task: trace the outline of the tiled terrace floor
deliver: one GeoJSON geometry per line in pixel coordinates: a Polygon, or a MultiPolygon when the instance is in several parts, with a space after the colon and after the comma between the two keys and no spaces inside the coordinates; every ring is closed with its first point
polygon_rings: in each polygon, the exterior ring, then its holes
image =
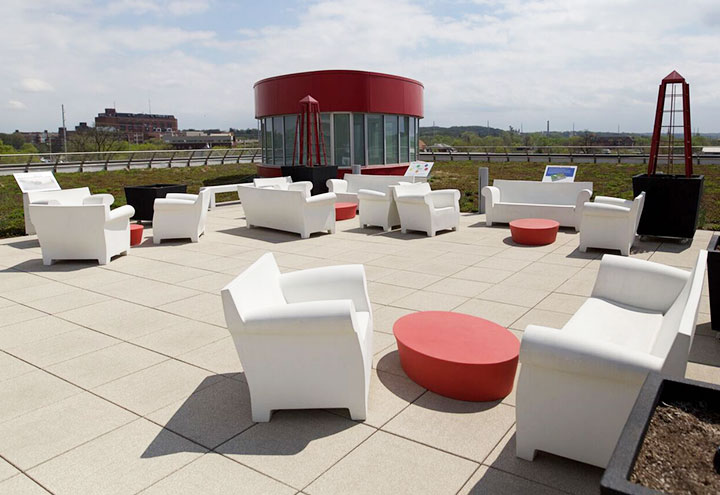
{"type": "MultiPolygon", "coordinates": [[[[494,403],[466,403],[440,397],[411,382],[400,368],[391,328],[397,318],[416,310],[454,310],[488,318],[512,329],[519,338],[528,323],[561,327],[590,292],[602,252],[578,253],[576,233],[562,230],[553,246],[527,248],[512,245],[507,227],[486,228],[481,215],[463,215],[461,230],[432,237],[358,228],[357,219],[338,223],[338,233],[302,240],[295,235],[261,229],[246,230],[241,206],[220,206],[209,215],[208,233],[196,244],[176,242],[153,246],[147,230],[144,244],[101,268],[95,263],[62,262],[43,268],[35,237],[7,239],[0,244],[0,493],[100,494],[105,493],[276,493],[280,494],[409,493],[598,494],[599,469],[542,453],[531,463],[514,458],[514,395],[494,403]],[[375,319],[375,355],[368,421],[351,422],[345,411],[280,411],[266,424],[251,423],[248,392],[233,344],[224,326],[219,290],[261,254],[273,251],[283,271],[353,262],[365,264],[375,319]]],[[[720,345],[710,333],[706,288],[688,376],[720,383],[720,345]]],[[[699,231],[693,244],[644,242],[635,247],[635,256],[686,268],[692,266],[698,249],[706,246],[711,233],[699,231]]]]}

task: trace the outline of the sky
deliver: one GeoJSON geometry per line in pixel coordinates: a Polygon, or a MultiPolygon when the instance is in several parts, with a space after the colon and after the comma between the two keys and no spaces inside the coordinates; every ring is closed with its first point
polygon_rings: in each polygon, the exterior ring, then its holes
{"type": "Polygon", "coordinates": [[[634,0],[444,0],[302,0],[298,1],[152,0],[1,0],[0,9],[0,132],[54,130],[61,125],[61,104],[65,105],[67,127],[73,128],[80,120],[92,124],[95,114],[113,106],[120,112],[173,113],[178,119],[180,128],[256,128],[252,85],[261,78],[296,72],[327,69],[351,69],[390,73],[417,79],[425,85],[425,117],[420,126],[485,125],[529,131],[544,130],[548,119],[552,130],[575,130],[651,132],[660,79],[677,69],[691,85],[692,131],[720,132],[720,2],[716,0],[634,0]]]}

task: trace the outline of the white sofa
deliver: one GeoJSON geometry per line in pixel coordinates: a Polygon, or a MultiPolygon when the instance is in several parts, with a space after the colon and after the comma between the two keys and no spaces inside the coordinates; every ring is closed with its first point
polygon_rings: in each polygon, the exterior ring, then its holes
{"type": "Polygon", "coordinates": [[[428,183],[407,184],[391,186],[397,206],[401,225],[401,232],[405,233],[409,230],[417,230],[426,232],[428,236],[434,236],[438,231],[447,229],[458,230],[460,214],[459,207],[460,191],[453,189],[438,190],[432,191],[428,183]]]}
{"type": "Polygon", "coordinates": [[[366,417],[372,355],[373,321],[363,265],[330,266],[281,274],[271,253],[267,253],[223,289],[221,295],[228,329],[233,338],[250,392],[252,419],[257,422],[268,422],[274,409],[348,408],[352,419],[363,421],[366,417]]]}
{"type": "Polygon", "coordinates": [[[264,227],[296,233],[300,234],[303,239],[309,237],[311,233],[323,231],[335,232],[335,206],[336,196],[332,193],[326,193],[308,197],[304,191],[296,190],[286,190],[270,188],[258,188],[251,185],[239,185],[238,194],[243,205],[248,228],[257,227],[264,227]]]}
{"type": "Polygon", "coordinates": [[[253,179],[253,185],[258,188],[268,188],[284,190],[298,191],[302,191],[306,197],[310,196],[313,185],[311,181],[305,181],[293,182],[291,177],[287,176],[281,176],[283,177],[261,178],[257,178],[253,179]]]}
{"type": "Polygon", "coordinates": [[[211,193],[206,190],[200,190],[198,194],[168,193],[165,198],[157,198],[154,202],[153,229],[153,243],[158,244],[164,239],[190,238],[191,242],[196,243],[204,232],[211,193]]]}
{"type": "Polygon", "coordinates": [[[584,204],[589,201],[592,195],[593,184],[589,182],[546,183],[533,181],[507,180],[495,179],[492,186],[483,187],[481,193],[485,202],[486,222],[489,227],[494,223],[504,223],[523,218],[540,218],[558,221],[561,226],[572,227],[579,231],[582,217],[582,212],[584,204]]]}
{"type": "Polygon", "coordinates": [[[610,255],[603,256],[591,296],[560,330],[532,325],[528,326],[523,335],[520,352],[521,368],[517,387],[516,410],[516,456],[529,460],[540,450],[604,468],[607,464],[648,372],[656,372],[683,378],[695,330],[708,252],[700,250],[695,267],[691,272],[647,261],[610,255]]]}
{"type": "Polygon", "coordinates": [[[130,232],[129,219],[136,213],[132,206],[126,205],[112,210],[101,197],[82,205],[62,205],[56,200],[50,200],[45,204],[30,204],[29,207],[40,245],[44,264],[51,265],[54,260],[75,260],[96,259],[100,265],[108,264],[112,256],[127,252],[130,247],[130,232]]]}
{"type": "Polygon", "coordinates": [[[643,192],[633,200],[601,196],[597,196],[594,202],[586,202],[584,206],[580,232],[579,248],[580,252],[586,252],[588,247],[619,250],[622,255],[627,256],[636,238],[637,229],[644,205],[645,193],[643,192]]]}
{"type": "Polygon", "coordinates": [[[345,174],[343,179],[327,179],[326,184],[329,191],[335,193],[339,202],[343,202],[358,203],[358,193],[361,189],[380,192],[382,193],[387,192],[387,186],[396,185],[402,182],[406,182],[411,183],[415,181],[415,177],[375,175],[365,174],[345,174]]]}

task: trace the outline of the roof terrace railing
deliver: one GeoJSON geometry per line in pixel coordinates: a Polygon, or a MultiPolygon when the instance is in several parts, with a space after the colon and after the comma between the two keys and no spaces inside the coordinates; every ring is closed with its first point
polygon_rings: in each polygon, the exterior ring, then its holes
{"type": "Polygon", "coordinates": [[[261,148],[232,148],[224,149],[161,150],[125,151],[46,153],[6,154],[0,155],[0,176],[16,172],[51,170],[55,172],[82,172],[148,168],[168,168],[243,163],[254,163],[261,160],[261,148]]]}

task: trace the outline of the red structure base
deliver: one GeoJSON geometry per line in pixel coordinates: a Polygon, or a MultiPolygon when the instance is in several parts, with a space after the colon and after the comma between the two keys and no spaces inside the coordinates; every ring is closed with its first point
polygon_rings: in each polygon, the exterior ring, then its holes
{"type": "Polygon", "coordinates": [[[130,245],[135,246],[141,244],[142,240],[144,227],[140,224],[130,224],[130,245]]]}
{"type": "Polygon", "coordinates": [[[511,393],[517,366],[520,343],[517,338],[505,328],[488,320],[459,313],[430,311],[411,314],[396,320],[393,328],[402,368],[413,381],[434,392],[447,397],[468,401],[489,401],[501,399],[511,393]]]}
{"type": "Polygon", "coordinates": [[[555,242],[557,233],[559,228],[559,223],[554,220],[531,218],[515,220],[510,222],[510,227],[512,239],[515,243],[526,245],[546,245],[555,242]]]}
{"type": "Polygon", "coordinates": [[[335,203],[336,221],[346,220],[350,219],[355,218],[356,214],[356,210],[358,205],[355,203],[343,202],[335,203]]]}

